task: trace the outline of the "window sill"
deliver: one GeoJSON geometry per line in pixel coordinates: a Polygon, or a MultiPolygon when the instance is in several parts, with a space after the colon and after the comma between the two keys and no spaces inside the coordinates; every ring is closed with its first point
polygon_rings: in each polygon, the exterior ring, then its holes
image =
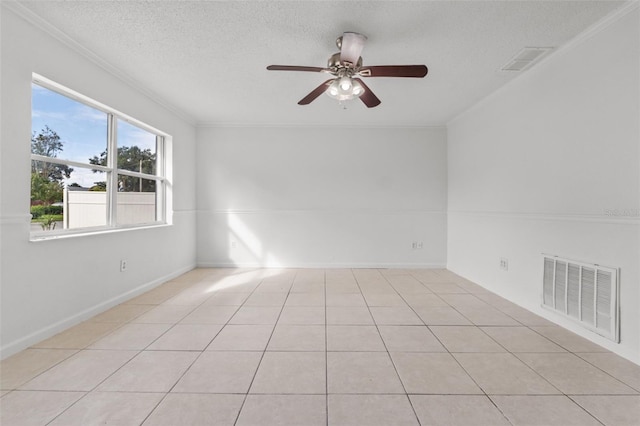
{"type": "Polygon", "coordinates": [[[83,237],[108,234],[127,232],[141,230],[155,229],[160,228],[170,227],[173,225],[169,223],[157,223],[153,224],[135,226],[112,228],[97,228],[89,230],[85,229],[72,231],[66,231],[55,233],[45,232],[34,232],[30,233],[29,241],[34,243],[46,241],[63,239],[83,237]]]}

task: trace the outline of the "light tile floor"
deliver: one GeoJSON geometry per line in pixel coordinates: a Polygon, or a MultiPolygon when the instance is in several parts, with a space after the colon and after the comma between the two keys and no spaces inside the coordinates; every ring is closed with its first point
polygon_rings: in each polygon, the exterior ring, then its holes
{"type": "Polygon", "coordinates": [[[0,377],[0,424],[9,426],[32,425],[297,425],[640,425],[640,367],[515,305],[446,270],[285,270],[197,269],[2,361],[0,377]]]}

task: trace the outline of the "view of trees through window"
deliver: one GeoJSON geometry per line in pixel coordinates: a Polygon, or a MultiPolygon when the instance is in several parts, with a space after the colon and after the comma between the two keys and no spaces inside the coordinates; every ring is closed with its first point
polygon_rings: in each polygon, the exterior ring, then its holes
{"type": "Polygon", "coordinates": [[[162,137],[130,123],[114,114],[105,112],[35,83],[32,86],[31,188],[32,231],[53,230],[149,223],[158,221],[158,189],[162,190],[163,178],[158,172],[162,170],[158,153],[162,146],[162,137]]]}

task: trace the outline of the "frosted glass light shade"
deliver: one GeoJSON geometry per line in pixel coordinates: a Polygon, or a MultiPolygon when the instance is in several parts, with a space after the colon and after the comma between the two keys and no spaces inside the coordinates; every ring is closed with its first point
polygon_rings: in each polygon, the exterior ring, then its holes
{"type": "Polygon", "coordinates": [[[348,77],[342,77],[339,81],[339,85],[341,90],[345,92],[346,92],[350,91],[352,87],[352,83],[350,78],[348,77]]]}
{"type": "Polygon", "coordinates": [[[339,101],[350,100],[360,96],[364,93],[364,89],[360,83],[348,77],[343,77],[333,81],[325,92],[330,97],[339,101]]]}
{"type": "Polygon", "coordinates": [[[352,67],[357,64],[364,46],[364,43],[367,39],[367,37],[361,34],[353,32],[345,32],[342,37],[341,54],[340,59],[343,64],[349,63],[352,67]]]}

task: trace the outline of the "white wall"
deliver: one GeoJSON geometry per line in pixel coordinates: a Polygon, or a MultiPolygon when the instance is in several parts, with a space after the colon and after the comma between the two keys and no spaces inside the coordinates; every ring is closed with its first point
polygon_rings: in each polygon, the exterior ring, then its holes
{"type": "Polygon", "coordinates": [[[0,209],[1,349],[4,357],[97,313],[141,290],[146,286],[151,286],[195,266],[195,128],[84,57],[1,6],[1,148],[0,169],[1,201],[0,209]],[[172,186],[173,194],[173,226],[36,242],[29,242],[30,143],[31,129],[31,76],[33,71],[134,117],[173,136],[172,186]],[[128,260],[128,271],[119,272],[120,259],[128,260]]]}
{"type": "Polygon", "coordinates": [[[539,312],[636,362],[640,362],[640,278],[639,274],[640,196],[639,17],[636,9],[604,28],[589,34],[569,48],[559,52],[448,125],[448,173],[449,195],[448,239],[448,268],[534,311],[539,312]],[[584,261],[619,267],[621,271],[621,344],[614,344],[598,336],[583,333],[571,323],[540,310],[542,252],[584,261]],[[509,272],[499,270],[499,257],[509,259],[509,272]]]}
{"type": "Polygon", "coordinates": [[[413,267],[444,266],[446,257],[446,131],[442,128],[337,128],[230,127],[198,129],[197,167],[198,171],[198,264],[205,266],[277,266],[310,267],[366,266],[413,267]],[[424,249],[412,250],[413,241],[424,243],[424,249]]]}

